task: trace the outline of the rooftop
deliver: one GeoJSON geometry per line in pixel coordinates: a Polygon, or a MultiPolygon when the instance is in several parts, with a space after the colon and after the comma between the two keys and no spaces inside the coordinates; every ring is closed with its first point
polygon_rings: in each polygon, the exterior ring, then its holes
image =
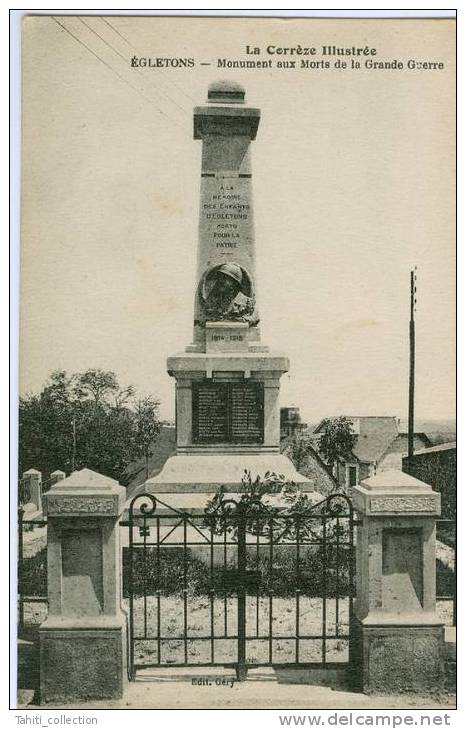
{"type": "Polygon", "coordinates": [[[414,456],[432,453],[450,450],[456,449],[456,441],[454,442],[450,442],[441,444],[426,448],[416,450],[414,453],[414,456]]]}

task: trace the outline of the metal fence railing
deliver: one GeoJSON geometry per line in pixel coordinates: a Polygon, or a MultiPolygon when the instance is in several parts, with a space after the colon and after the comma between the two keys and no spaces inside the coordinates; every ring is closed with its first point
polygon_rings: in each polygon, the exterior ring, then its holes
{"type": "MultiPolygon", "coordinates": [[[[42,540],[37,541],[35,549],[31,550],[31,543],[34,532],[48,524],[46,518],[26,519],[24,510],[21,506],[18,512],[18,601],[19,629],[23,628],[25,624],[25,606],[32,604],[47,604],[47,584],[46,543],[45,534],[42,540]]],[[[442,603],[452,602],[451,621],[452,625],[456,626],[457,613],[456,578],[456,519],[438,518],[436,522],[437,528],[437,602],[442,603]]]]}
{"type": "Polygon", "coordinates": [[[29,520],[24,518],[24,510],[21,506],[18,511],[18,626],[21,631],[25,625],[25,605],[33,603],[42,603],[47,604],[47,572],[45,540],[43,546],[38,548],[33,555],[26,555],[29,540],[26,535],[33,534],[38,528],[47,526],[47,520],[43,518],[29,520]]]}

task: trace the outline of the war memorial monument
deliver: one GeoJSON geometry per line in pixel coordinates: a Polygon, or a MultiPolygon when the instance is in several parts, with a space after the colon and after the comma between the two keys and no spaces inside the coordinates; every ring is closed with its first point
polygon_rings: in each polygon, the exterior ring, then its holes
{"type": "Polygon", "coordinates": [[[446,652],[443,623],[436,611],[436,519],[440,514],[440,496],[427,484],[399,471],[385,471],[354,486],[351,495],[337,492],[288,510],[276,501],[272,510],[247,512],[245,503],[237,497],[246,470],[254,478],[270,472],[310,493],[316,489],[280,451],[279,389],[281,376],[289,369],[288,359],[261,343],[255,264],[250,145],[257,135],[260,110],[244,106],[244,91],[237,83],[212,83],[207,105],[194,109],[194,138],[203,140],[198,260],[195,291],[193,339],[184,352],[168,358],[167,369],[176,382],[176,455],[128,501],[125,489],[112,479],[85,468],[66,478],[63,471],[43,499],[47,520],[47,616],[39,628],[40,700],[41,704],[123,697],[139,671],[156,668],[234,668],[238,682],[246,680],[249,668],[272,667],[279,682],[323,685],[373,693],[432,693],[444,690],[446,652]],[[208,503],[222,487],[227,509],[209,510],[208,503]]]}
{"type": "MultiPolygon", "coordinates": [[[[251,142],[256,139],[260,118],[260,109],[245,106],[245,91],[239,84],[230,81],[213,83],[209,88],[207,105],[194,108],[194,139],[202,141],[202,158],[199,233],[193,339],[184,352],[168,357],[167,370],[176,382],[176,454],[167,461],[161,473],[146,482],[146,490],[159,494],[182,493],[210,494],[222,486],[231,492],[237,491],[246,469],[254,478],[272,472],[300,485],[301,490],[312,490],[312,484],[296,471],[290,460],[280,453],[280,378],[289,368],[288,358],[282,353],[271,352],[261,341],[256,279],[251,157],[251,142]]],[[[177,504],[188,506],[187,498],[177,497],[177,504]]],[[[201,506],[203,497],[197,496],[196,505],[201,506]]]]}

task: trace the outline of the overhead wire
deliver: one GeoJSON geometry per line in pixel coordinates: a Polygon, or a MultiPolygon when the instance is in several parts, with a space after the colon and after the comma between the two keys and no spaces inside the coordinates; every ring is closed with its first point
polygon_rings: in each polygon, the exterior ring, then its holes
{"type": "MultiPolygon", "coordinates": [[[[137,53],[139,53],[138,49],[111,23],[103,16],[97,16],[112,29],[131,49],[137,53]]],[[[170,83],[189,99],[196,104],[199,102],[195,99],[187,92],[172,79],[165,78],[163,79],[170,83]]]]}
{"type": "MultiPolygon", "coordinates": [[[[76,16],[79,21],[95,35],[108,47],[122,59],[126,64],[128,59],[113,46],[104,38],[81,17],[80,16],[76,16]]],[[[166,99],[172,103],[180,109],[184,113],[188,115],[190,114],[185,107],[183,107],[179,104],[173,99],[169,96],[164,91],[157,87],[157,93],[161,94],[166,99]]]]}
{"type": "Polygon", "coordinates": [[[149,103],[156,108],[158,112],[167,118],[171,122],[176,124],[182,128],[180,124],[175,119],[170,117],[163,111],[147,96],[139,89],[121,75],[109,64],[102,58],[89,46],[77,36],[73,33],[62,23],[54,16],[51,16],[52,21],[53,20],[67,33],[77,42],[81,45],[122,81],[131,88],[149,103]]]}

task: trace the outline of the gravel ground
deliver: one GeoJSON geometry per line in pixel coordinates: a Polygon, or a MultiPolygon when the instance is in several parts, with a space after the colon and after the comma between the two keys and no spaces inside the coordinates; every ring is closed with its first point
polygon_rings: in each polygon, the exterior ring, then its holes
{"type": "MultiPolygon", "coordinates": [[[[211,611],[210,602],[204,597],[188,597],[187,605],[188,661],[195,663],[202,663],[211,661],[211,645],[210,641],[211,611]],[[189,640],[204,636],[206,640],[189,640]]],[[[273,640],[273,662],[294,662],[296,655],[296,604],[294,599],[273,597],[272,610],[272,635],[281,636],[273,640]]],[[[163,664],[174,664],[184,662],[183,628],[184,624],[183,601],[174,596],[162,596],[161,601],[160,630],[163,636],[174,640],[162,641],[161,660],[163,664]]],[[[215,662],[234,663],[237,656],[237,641],[232,636],[237,635],[237,599],[229,596],[226,601],[227,628],[225,632],[225,601],[215,597],[213,607],[213,626],[215,638],[214,653],[215,662]]],[[[258,619],[256,611],[256,598],[248,595],[246,603],[247,657],[249,662],[260,663],[269,661],[269,643],[267,639],[270,624],[269,601],[267,597],[259,598],[258,619]],[[258,635],[267,637],[261,640],[250,640],[258,635]]],[[[310,598],[302,596],[300,600],[300,614],[299,621],[300,635],[320,635],[322,631],[322,601],[318,598],[310,598]]],[[[347,642],[344,638],[348,633],[348,600],[339,600],[339,639],[327,639],[326,660],[331,661],[347,661],[347,642]]],[[[299,639],[299,658],[301,662],[321,661],[322,656],[322,640],[299,639]]],[[[135,645],[135,658],[137,663],[145,664],[157,661],[157,640],[140,640],[135,645]]],[[[157,602],[155,597],[148,597],[146,608],[147,630],[145,638],[157,638],[157,602]]],[[[144,598],[134,600],[134,636],[144,636],[144,598]]],[[[336,600],[327,600],[327,633],[335,635],[336,617],[336,600]]]]}
{"type": "MultiPolygon", "coordinates": [[[[281,621],[294,625],[295,615],[294,606],[291,600],[284,598],[274,598],[273,619],[273,632],[277,633],[281,621]]],[[[167,610],[166,615],[172,618],[172,622],[168,624],[167,629],[173,632],[163,634],[168,636],[179,634],[182,618],[182,604],[179,598],[167,597],[161,608],[167,610]]],[[[188,628],[194,635],[200,631],[199,620],[203,614],[205,622],[204,631],[208,631],[210,624],[210,611],[204,598],[196,598],[194,605],[190,597],[191,606],[189,611],[196,616],[192,622],[188,617],[188,628]]],[[[25,625],[38,625],[45,620],[47,613],[47,605],[39,603],[25,603],[25,625]]],[[[301,598],[301,614],[300,627],[302,635],[308,629],[306,625],[310,622],[321,627],[321,608],[317,605],[311,622],[305,617],[311,606],[306,607],[306,598],[301,598]]],[[[453,606],[451,601],[438,601],[437,606],[437,614],[447,626],[452,625],[453,606]]],[[[155,637],[157,609],[154,604],[155,598],[148,598],[148,633],[149,637],[155,637]]],[[[223,604],[222,600],[216,600],[214,610],[214,631],[218,636],[224,625],[223,614],[223,604]]],[[[231,634],[236,624],[236,598],[229,598],[228,616],[228,629],[231,634]]],[[[255,635],[255,605],[248,601],[247,610],[248,634],[255,635]]],[[[138,597],[135,601],[135,626],[138,631],[142,630],[143,599],[138,597]]],[[[335,620],[335,608],[328,604],[327,615],[327,624],[330,630],[334,630],[335,620]]],[[[340,603],[340,614],[339,621],[347,632],[347,610],[342,599],[340,603]]],[[[268,616],[267,600],[263,597],[261,609],[268,616]]],[[[281,635],[294,634],[294,628],[287,630],[283,626],[281,635]]],[[[124,599],[124,605],[128,610],[128,601],[124,599]]],[[[322,601],[314,598],[318,603],[322,601]]],[[[320,634],[320,627],[316,628],[320,634]]]]}
{"type": "MultiPolygon", "coordinates": [[[[231,680],[235,675],[233,669],[192,667],[179,669],[174,664],[182,662],[184,657],[184,643],[178,639],[183,631],[183,604],[179,597],[167,596],[162,598],[161,623],[162,634],[169,638],[163,644],[161,657],[163,668],[143,668],[157,660],[157,641],[143,641],[135,643],[135,662],[141,665],[134,682],[129,683],[126,697],[119,701],[99,701],[55,707],[88,709],[177,708],[254,708],[371,709],[380,708],[403,709],[455,709],[455,699],[453,695],[426,696],[412,695],[376,697],[353,693],[335,686],[297,685],[278,664],[295,662],[295,644],[294,635],[296,623],[295,601],[288,598],[273,598],[272,633],[288,637],[273,640],[273,660],[276,667],[250,669],[248,680],[242,684],[231,680]],[[195,676],[209,678],[208,684],[196,685],[195,676]]],[[[199,637],[210,632],[211,618],[210,605],[206,597],[190,597],[187,610],[188,636],[199,637]]],[[[320,599],[303,597],[300,601],[300,634],[320,633],[322,625],[322,604],[320,599]]],[[[215,638],[215,662],[228,664],[236,662],[236,640],[231,638],[215,638]]],[[[189,662],[202,663],[210,660],[210,640],[195,641],[187,639],[189,662]]],[[[250,663],[268,661],[268,641],[247,640],[247,659],[250,663]]],[[[300,640],[300,661],[321,661],[321,640],[300,640]]],[[[326,654],[327,661],[347,662],[347,640],[328,640],[326,654]]],[[[149,636],[155,637],[157,628],[157,605],[155,596],[147,598],[147,630],[149,636]]],[[[26,623],[37,625],[46,617],[46,605],[32,604],[26,607],[26,623]]],[[[222,635],[224,630],[224,601],[217,598],[214,602],[214,635],[222,635]]],[[[34,690],[29,682],[18,691],[18,708],[34,708],[34,690]]],[[[256,599],[248,596],[246,608],[248,637],[256,634],[256,599]]],[[[227,598],[228,635],[235,635],[237,623],[237,599],[227,598]]],[[[269,626],[268,598],[261,598],[259,604],[259,630],[267,634],[269,626]]],[[[143,631],[144,602],[142,597],[134,600],[135,630],[143,631]]],[[[333,632],[335,628],[336,608],[334,600],[327,600],[327,629],[333,632]]],[[[339,626],[346,634],[348,626],[347,600],[340,602],[339,626]]],[[[445,619],[451,619],[451,603],[438,603],[438,613],[445,619]]]]}
{"type": "Polygon", "coordinates": [[[26,559],[31,557],[47,545],[47,526],[41,526],[31,525],[32,527],[23,531],[23,557],[26,559]]]}

